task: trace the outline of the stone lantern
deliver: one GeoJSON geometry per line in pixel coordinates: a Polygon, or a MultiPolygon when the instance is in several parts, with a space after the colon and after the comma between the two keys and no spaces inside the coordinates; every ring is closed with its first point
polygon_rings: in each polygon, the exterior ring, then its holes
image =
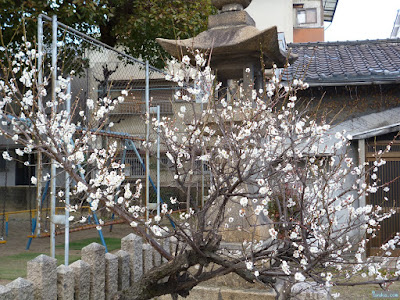
{"type": "MultiPolygon", "coordinates": [[[[193,49],[211,53],[210,65],[216,73],[218,81],[224,82],[225,87],[235,90],[237,86],[237,81],[243,80],[244,97],[250,97],[253,89],[262,88],[262,62],[266,69],[271,69],[274,63],[279,67],[283,67],[287,62],[291,63],[296,57],[287,55],[279,46],[277,28],[274,27],[261,31],[255,27],[255,22],[245,10],[250,4],[252,0],[212,0],[212,4],[219,10],[219,14],[209,16],[208,29],[195,37],[183,40],[173,40],[158,38],[157,42],[169,53],[176,58],[181,59],[183,55],[187,55],[193,59],[192,54],[193,49]]],[[[268,217],[260,215],[254,219],[257,237],[266,241],[269,235],[268,230],[271,226],[268,217]]],[[[235,242],[250,238],[245,231],[231,231],[224,232],[223,237],[224,241],[235,242]]],[[[240,204],[230,203],[231,210],[237,212],[241,209],[240,204]]],[[[232,222],[232,226],[238,226],[241,224],[232,222]]],[[[236,118],[240,119],[240,113],[236,118]]]]}
{"type": "Polygon", "coordinates": [[[173,40],[158,38],[157,41],[168,53],[177,58],[181,58],[182,54],[191,56],[191,50],[211,51],[211,66],[218,76],[218,80],[224,82],[230,86],[229,81],[244,79],[243,86],[253,88],[261,88],[262,78],[261,69],[261,57],[266,69],[270,69],[274,63],[279,67],[283,67],[287,61],[291,62],[296,58],[289,56],[280,49],[278,40],[277,27],[272,27],[262,31],[258,30],[255,26],[255,22],[251,17],[244,9],[249,6],[252,0],[212,0],[212,4],[219,10],[219,14],[209,16],[208,25],[208,29],[195,37],[183,40],[173,40]]]}

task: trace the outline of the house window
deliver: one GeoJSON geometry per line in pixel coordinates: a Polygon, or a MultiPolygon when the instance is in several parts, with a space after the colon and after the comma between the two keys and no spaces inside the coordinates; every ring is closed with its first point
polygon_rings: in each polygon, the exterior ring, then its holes
{"type": "Polygon", "coordinates": [[[203,167],[204,174],[209,174],[210,172],[210,168],[207,162],[199,161],[201,160],[197,160],[195,161],[195,165],[197,173],[197,174],[201,174],[202,173],[202,169],[203,167]]]}
{"type": "Polygon", "coordinates": [[[167,170],[172,169],[174,165],[173,164],[170,160],[166,155],[164,155],[160,157],[160,161],[161,167],[163,170],[167,170]]]}
{"type": "Polygon", "coordinates": [[[298,9],[297,12],[297,24],[301,25],[302,24],[312,24],[317,23],[317,10],[316,8],[313,8],[309,9],[298,9]]]}
{"type": "Polygon", "coordinates": [[[126,157],[125,160],[125,176],[133,178],[137,178],[144,177],[146,176],[145,171],[140,161],[137,157],[126,157]]]}

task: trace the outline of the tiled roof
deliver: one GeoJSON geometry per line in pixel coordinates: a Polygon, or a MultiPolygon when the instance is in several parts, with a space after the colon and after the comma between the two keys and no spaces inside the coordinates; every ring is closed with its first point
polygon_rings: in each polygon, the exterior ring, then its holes
{"type": "Polygon", "coordinates": [[[291,74],[296,78],[301,78],[305,73],[305,80],[311,85],[344,85],[354,83],[359,83],[400,82],[400,39],[388,39],[384,40],[375,40],[332,42],[327,42],[288,44],[288,51],[298,55],[298,59],[289,67],[289,74],[291,74]]]}

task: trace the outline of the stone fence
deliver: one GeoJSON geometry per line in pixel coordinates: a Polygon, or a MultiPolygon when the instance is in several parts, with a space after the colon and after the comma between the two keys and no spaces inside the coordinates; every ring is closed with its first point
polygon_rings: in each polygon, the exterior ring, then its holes
{"type": "MultiPolygon", "coordinates": [[[[81,249],[81,259],[67,266],[61,265],[57,267],[57,260],[45,255],[41,255],[27,263],[27,279],[19,278],[4,286],[0,285],[0,300],[74,300],[88,299],[93,300],[113,299],[117,292],[128,288],[133,283],[139,280],[143,273],[160,264],[165,260],[149,245],[143,242],[142,238],[131,233],[121,240],[121,250],[113,254],[105,253],[105,247],[95,242],[81,249]]],[[[292,291],[295,295],[294,299],[311,299],[326,300],[330,298],[328,292],[312,283],[301,283],[292,287],[292,291]]],[[[245,288],[240,294],[230,292],[225,297],[221,297],[221,288],[216,292],[211,289],[207,289],[207,293],[202,292],[202,297],[196,296],[196,287],[193,291],[195,294],[191,299],[243,299],[243,293],[247,293],[245,288]]],[[[163,248],[171,254],[171,248],[175,243],[173,238],[163,239],[163,248]]],[[[274,292],[269,299],[275,299],[274,292]]],[[[263,299],[267,299],[264,292],[263,299]]],[[[245,296],[249,299],[253,298],[245,296]]]]}
{"type": "MultiPolygon", "coordinates": [[[[162,256],[149,245],[144,243],[142,238],[131,233],[121,240],[121,250],[113,254],[105,253],[105,247],[95,242],[81,249],[81,259],[68,266],[61,265],[57,267],[57,260],[42,254],[27,263],[27,279],[19,278],[4,286],[0,285],[0,300],[37,300],[75,299],[79,300],[86,299],[97,300],[113,298],[117,292],[128,288],[131,284],[140,278],[142,274],[156,265],[160,265],[162,261],[162,256]]],[[[163,245],[166,250],[170,251],[170,240],[165,239],[163,245]]]]}

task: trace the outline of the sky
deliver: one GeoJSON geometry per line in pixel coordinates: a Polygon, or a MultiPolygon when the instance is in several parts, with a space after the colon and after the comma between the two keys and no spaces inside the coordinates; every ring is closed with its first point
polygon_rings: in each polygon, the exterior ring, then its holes
{"type": "Polygon", "coordinates": [[[325,41],[361,40],[368,39],[384,39],[389,38],[393,27],[397,12],[400,8],[400,0],[339,0],[337,8],[332,23],[325,23],[325,41]]]}

